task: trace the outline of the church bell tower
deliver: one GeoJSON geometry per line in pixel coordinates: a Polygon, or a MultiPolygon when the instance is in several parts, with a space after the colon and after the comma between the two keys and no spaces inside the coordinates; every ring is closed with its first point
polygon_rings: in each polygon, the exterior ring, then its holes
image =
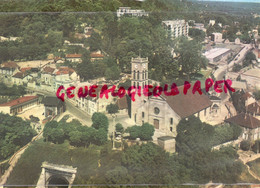
{"type": "MultiPolygon", "coordinates": [[[[137,89],[140,85],[142,92],[145,85],[148,85],[148,58],[144,58],[138,57],[136,58],[132,58],[131,61],[131,73],[132,77],[131,81],[131,85],[136,87],[137,89]]],[[[131,101],[131,119],[133,119],[137,124],[138,122],[138,118],[137,111],[144,103],[146,96],[143,95],[143,91],[141,94],[141,97],[137,95],[136,94],[135,101],[131,101]]]]}

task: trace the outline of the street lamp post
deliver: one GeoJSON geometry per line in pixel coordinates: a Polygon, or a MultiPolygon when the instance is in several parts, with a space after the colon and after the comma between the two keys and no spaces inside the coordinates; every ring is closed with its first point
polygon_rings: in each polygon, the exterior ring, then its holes
{"type": "Polygon", "coordinates": [[[115,123],[116,115],[114,114],[112,115],[113,119],[113,125],[112,138],[113,139],[112,144],[113,144],[112,148],[114,151],[115,147],[115,123]]]}

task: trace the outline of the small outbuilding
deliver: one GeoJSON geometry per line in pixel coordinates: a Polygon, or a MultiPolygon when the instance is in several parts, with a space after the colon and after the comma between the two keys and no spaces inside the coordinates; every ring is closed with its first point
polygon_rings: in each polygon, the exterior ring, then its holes
{"type": "Polygon", "coordinates": [[[65,110],[65,103],[57,98],[58,97],[50,96],[45,96],[47,97],[43,98],[42,103],[43,103],[45,108],[44,113],[45,117],[51,116],[55,116],[60,114],[64,112],[65,110]]]}
{"type": "Polygon", "coordinates": [[[158,145],[164,149],[164,150],[168,152],[173,153],[175,152],[175,144],[176,142],[174,137],[170,136],[161,136],[163,137],[159,137],[158,140],[158,145]]]}

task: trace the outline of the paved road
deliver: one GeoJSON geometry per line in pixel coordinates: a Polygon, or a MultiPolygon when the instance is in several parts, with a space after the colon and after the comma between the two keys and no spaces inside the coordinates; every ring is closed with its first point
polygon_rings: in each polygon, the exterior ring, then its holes
{"type": "MultiPolygon", "coordinates": [[[[70,99],[67,99],[66,97],[65,102],[66,106],[66,110],[71,114],[80,120],[84,125],[91,126],[92,124],[91,116],[86,113],[88,112],[85,112],[77,107],[76,106],[74,102],[70,99]]],[[[121,123],[125,128],[130,126],[134,125],[134,122],[132,122],[127,114],[122,115],[120,114],[117,115],[115,119],[115,123],[113,121],[113,119],[111,115],[106,114],[109,120],[109,133],[110,133],[114,131],[114,124],[121,123]]],[[[36,90],[38,91],[34,91],[37,93],[50,96],[55,96],[57,95],[53,92],[41,91],[36,90]]]]}

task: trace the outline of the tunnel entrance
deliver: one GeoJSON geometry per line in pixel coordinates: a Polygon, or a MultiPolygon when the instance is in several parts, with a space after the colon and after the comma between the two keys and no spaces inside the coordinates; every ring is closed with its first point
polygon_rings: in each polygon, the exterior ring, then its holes
{"type": "Polygon", "coordinates": [[[69,182],[65,179],[61,177],[53,176],[52,176],[49,181],[48,186],[49,187],[53,188],[54,187],[59,187],[68,188],[69,184],[69,182]]]}
{"type": "Polygon", "coordinates": [[[75,168],[71,166],[56,164],[49,163],[47,162],[43,162],[42,165],[42,170],[36,186],[37,188],[46,187],[71,187],[76,176],[77,168],[75,168]]]}

